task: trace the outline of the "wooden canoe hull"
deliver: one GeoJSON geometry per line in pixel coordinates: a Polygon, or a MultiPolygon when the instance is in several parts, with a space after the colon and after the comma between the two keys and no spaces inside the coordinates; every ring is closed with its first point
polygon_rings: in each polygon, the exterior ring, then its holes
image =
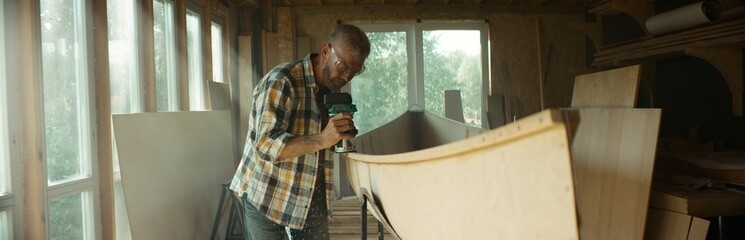
{"type": "MultiPolygon", "coordinates": [[[[377,155],[365,153],[364,143],[356,143],[361,153],[351,153],[346,156],[349,179],[356,193],[361,196],[361,189],[366,190],[375,203],[367,206],[375,216],[387,225],[389,231],[401,239],[578,239],[577,217],[568,134],[560,112],[555,110],[546,110],[497,129],[446,144],[419,150],[394,154],[377,155]]],[[[440,120],[438,125],[452,133],[466,128],[455,122],[446,127],[440,120]]],[[[389,134],[388,138],[397,137],[389,134]]]]}

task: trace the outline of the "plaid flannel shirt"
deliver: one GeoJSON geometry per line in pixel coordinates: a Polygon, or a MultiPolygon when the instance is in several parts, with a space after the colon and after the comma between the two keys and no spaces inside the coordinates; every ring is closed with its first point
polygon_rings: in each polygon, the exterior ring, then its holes
{"type": "Polygon", "coordinates": [[[249,121],[249,130],[241,161],[229,187],[239,196],[247,193],[247,200],[269,219],[279,224],[295,229],[303,229],[308,212],[320,162],[323,161],[325,179],[327,207],[333,193],[332,177],[333,171],[333,162],[329,156],[319,156],[330,151],[320,151],[279,162],[277,158],[289,139],[293,137],[320,133],[322,129],[322,119],[328,114],[317,104],[316,95],[319,89],[315,82],[311,61],[311,57],[317,54],[309,54],[303,59],[279,65],[271,70],[257,85],[253,94],[253,107],[249,121]]]}

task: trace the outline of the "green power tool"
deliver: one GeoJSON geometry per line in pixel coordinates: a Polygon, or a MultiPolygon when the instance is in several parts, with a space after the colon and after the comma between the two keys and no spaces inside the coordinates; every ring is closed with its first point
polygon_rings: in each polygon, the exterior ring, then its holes
{"type": "MultiPolygon", "coordinates": [[[[324,95],[324,104],[329,108],[328,113],[330,117],[339,113],[353,113],[357,111],[356,105],[352,104],[352,99],[350,93],[332,93],[324,95]]],[[[336,153],[350,152],[354,152],[356,151],[355,147],[350,144],[347,140],[342,140],[338,142],[334,149],[336,153]]],[[[359,132],[357,129],[353,129],[345,132],[347,134],[355,135],[359,132]]]]}

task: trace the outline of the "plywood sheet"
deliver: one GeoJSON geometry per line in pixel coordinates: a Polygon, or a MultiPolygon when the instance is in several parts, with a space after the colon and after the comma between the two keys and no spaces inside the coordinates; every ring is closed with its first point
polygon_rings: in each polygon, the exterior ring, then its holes
{"type": "Polygon", "coordinates": [[[411,149],[414,150],[429,148],[453,142],[477,135],[487,131],[486,129],[479,128],[471,126],[427,112],[424,112],[418,115],[420,119],[415,122],[412,127],[416,129],[416,135],[415,140],[417,149],[411,149]]]}
{"type": "Polygon", "coordinates": [[[231,109],[231,98],[229,92],[230,92],[230,88],[229,84],[209,81],[208,87],[209,87],[210,98],[211,108],[213,110],[227,110],[231,109]]]}
{"type": "Polygon", "coordinates": [[[463,114],[463,110],[462,101],[461,97],[460,90],[445,90],[444,93],[445,104],[444,109],[445,117],[463,123],[465,122],[463,114]]]}
{"type": "Polygon", "coordinates": [[[653,240],[704,240],[708,231],[709,223],[707,220],[679,213],[663,210],[653,209],[649,209],[648,223],[644,239],[653,240]]]}
{"type": "Polygon", "coordinates": [[[113,115],[113,126],[120,163],[123,189],[130,223],[131,235],[133,239],[208,239],[221,193],[221,184],[231,179],[235,169],[233,158],[233,139],[229,110],[219,111],[152,113],[113,115]]]}
{"type": "MultiPolygon", "coordinates": [[[[372,155],[352,153],[347,155],[351,183],[359,195],[361,187],[367,189],[377,203],[374,215],[380,219],[387,219],[392,229],[387,229],[405,239],[578,239],[576,211],[567,132],[560,116],[556,111],[547,110],[494,130],[462,140],[426,149],[399,154],[383,155],[372,155]]],[[[389,132],[386,136],[391,139],[396,138],[396,134],[389,132]]]]}
{"type": "Polygon", "coordinates": [[[267,32],[262,30],[262,43],[263,71],[260,75],[262,76],[269,72],[270,70],[281,62],[279,54],[280,50],[278,44],[278,34],[275,32],[267,32]]]}
{"type": "Polygon", "coordinates": [[[651,185],[652,176],[661,109],[576,109],[565,111],[567,115],[574,114],[580,119],[574,130],[574,139],[571,146],[577,196],[577,203],[581,220],[580,231],[582,239],[642,239],[651,185]]]}
{"type": "Polygon", "coordinates": [[[415,148],[415,139],[413,135],[414,132],[412,126],[417,113],[411,112],[406,112],[392,121],[369,132],[362,134],[351,140],[352,144],[356,147],[358,152],[368,154],[375,154],[377,155],[401,153],[411,151],[415,148]],[[395,137],[391,137],[390,133],[396,133],[395,137]]]}
{"type": "Polygon", "coordinates": [[[641,69],[640,65],[636,65],[627,67],[587,74],[577,76],[575,80],[571,106],[573,108],[633,108],[636,102],[641,69]]]}

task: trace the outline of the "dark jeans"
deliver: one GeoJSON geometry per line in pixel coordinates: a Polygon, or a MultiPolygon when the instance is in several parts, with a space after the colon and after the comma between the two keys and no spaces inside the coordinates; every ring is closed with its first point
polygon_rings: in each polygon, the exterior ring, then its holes
{"type": "MultiPolygon", "coordinates": [[[[324,182],[325,182],[322,176],[318,180],[312,197],[310,209],[306,220],[304,229],[299,230],[295,229],[289,229],[292,239],[322,239],[329,240],[329,230],[326,201],[324,182]]],[[[285,226],[280,225],[271,221],[258,211],[252,204],[248,202],[246,195],[242,197],[244,205],[244,220],[245,226],[244,239],[249,240],[273,240],[288,239],[288,237],[285,226]]]]}

